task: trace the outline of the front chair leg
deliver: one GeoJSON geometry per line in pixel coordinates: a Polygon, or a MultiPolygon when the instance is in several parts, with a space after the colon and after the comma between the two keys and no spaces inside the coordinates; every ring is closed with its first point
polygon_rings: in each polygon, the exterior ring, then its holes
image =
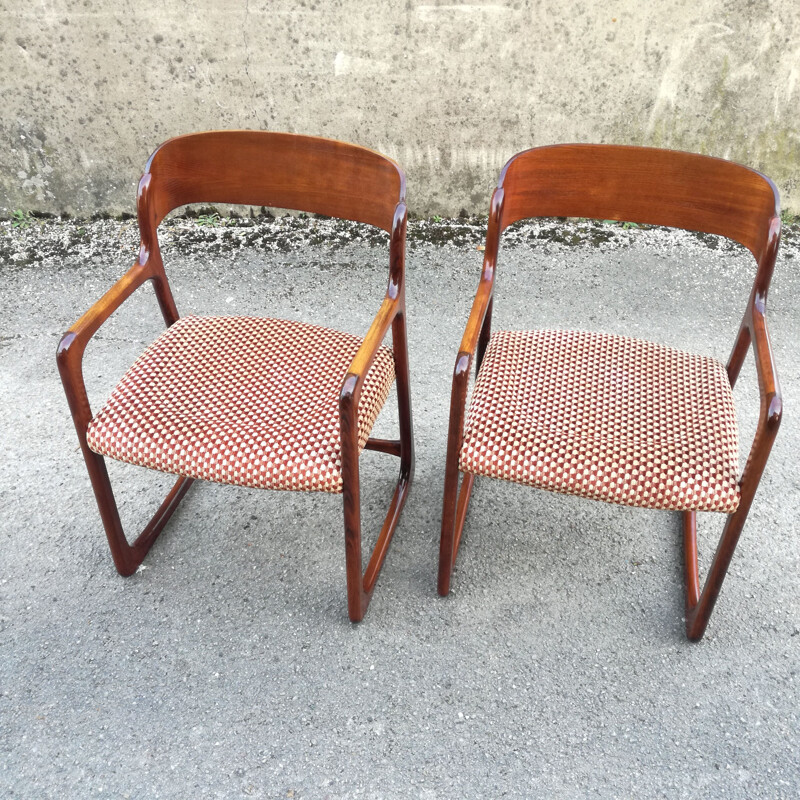
{"type": "Polygon", "coordinates": [[[124,532],[113,492],[103,457],[91,451],[86,446],[84,455],[103,524],[117,571],[124,576],[129,576],[136,571],[193,482],[191,478],[180,476],[152,518],[133,543],[129,544],[124,532]]]}
{"type": "Polygon", "coordinates": [[[348,614],[352,622],[362,621],[371,597],[366,591],[362,576],[361,529],[360,508],[360,488],[357,455],[354,469],[344,469],[345,458],[343,452],[343,495],[347,594],[348,614]]]}
{"type": "Polygon", "coordinates": [[[683,511],[685,576],[686,584],[686,636],[692,641],[698,641],[702,638],[720,591],[746,519],[749,508],[741,508],[729,515],[724,528],[702,592],[700,591],[697,543],[697,516],[695,511],[683,511]]]}
{"type": "Polygon", "coordinates": [[[359,622],[363,619],[370,601],[407,496],[410,483],[406,474],[402,470],[368,566],[362,575],[362,559],[360,505],[360,488],[358,484],[358,473],[346,481],[343,489],[344,501],[345,545],[348,611],[351,622],[359,622]]]}
{"type": "Polygon", "coordinates": [[[342,468],[348,613],[351,622],[360,622],[364,617],[408,494],[414,470],[414,460],[410,402],[408,395],[408,376],[406,368],[404,378],[398,376],[398,401],[400,409],[400,440],[369,439],[364,448],[396,456],[400,459],[400,472],[397,484],[369,563],[362,575],[362,555],[359,459],[357,439],[357,421],[348,402],[347,413],[341,416],[342,468]]]}

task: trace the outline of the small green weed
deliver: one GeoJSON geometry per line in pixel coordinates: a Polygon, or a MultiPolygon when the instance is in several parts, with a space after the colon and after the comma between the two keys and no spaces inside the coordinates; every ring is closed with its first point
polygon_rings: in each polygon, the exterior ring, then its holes
{"type": "Polygon", "coordinates": [[[628,221],[624,221],[608,219],[601,220],[602,224],[616,226],[620,227],[623,229],[633,229],[641,227],[638,223],[628,221]]]}
{"type": "Polygon", "coordinates": [[[796,223],[799,218],[786,209],[782,209],[780,213],[781,224],[788,227],[796,223]]]}
{"type": "Polygon", "coordinates": [[[443,217],[440,215],[433,215],[432,220],[436,223],[440,223],[443,221],[443,217]]]}
{"type": "Polygon", "coordinates": [[[23,229],[29,227],[31,224],[31,217],[30,213],[18,209],[12,212],[11,218],[12,222],[12,227],[18,229],[23,229]]]}
{"type": "Polygon", "coordinates": [[[219,225],[224,225],[224,221],[220,217],[218,213],[215,212],[210,214],[200,214],[197,218],[197,224],[201,226],[215,227],[219,225]]]}

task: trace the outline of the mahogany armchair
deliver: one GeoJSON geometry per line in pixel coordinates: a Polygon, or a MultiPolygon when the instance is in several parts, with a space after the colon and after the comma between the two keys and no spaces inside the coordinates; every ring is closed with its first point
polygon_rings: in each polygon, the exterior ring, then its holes
{"type": "Polygon", "coordinates": [[[152,153],[139,184],[137,203],[141,242],[138,259],[128,272],[67,331],[57,349],[58,366],[116,568],[122,576],[134,573],[195,478],[258,488],[343,493],[348,610],[351,621],[362,620],[409,490],[414,464],[405,313],[405,175],[394,162],[373,151],[340,142],[296,135],[247,131],[196,133],[171,139],[152,153]],[[388,290],[364,339],[302,322],[246,317],[179,317],[159,250],[158,226],[169,211],[191,203],[241,204],[285,208],[354,220],[382,228],[390,234],[388,290]],[[86,344],[113,312],[145,281],[151,281],[167,328],[126,373],[104,406],[93,415],[83,380],[82,363],[86,344]],[[150,522],[131,544],[125,536],[104,460],[104,455],[180,476],[150,522]],[[399,478],[372,555],[362,574],[359,457],[365,447],[399,458],[399,478]],[[396,379],[399,410],[399,439],[371,439],[370,430],[396,379]],[[392,349],[381,345],[391,328],[392,349]]]}
{"type": "Polygon", "coordinates": [[[753,170],[716,158],[649,148],[597,145],[563,145],[531,149],[514,156],[504,167],[492,197],[482,275],[456,361],[452,385],[438,579],[439,594],[447,596],[475,476],[484,475],[613,503],[683,512],[686,595],[686,631],[690,640],[699,640],[704,633],[758,485],[781,420],[782,404],[765,318],[766,299],[780,238],[779,199],[773,183],[753,170]],[[727,364],[632,338],[579,331],[491,331],[494,282],[501,234],[510,224],[525,218],[546,216],[610,219],[682,228],[724,236],[748,248],[757,261],[755,281],[727,364]],[[738,438],[732,390],[751,344],[760,392],[760,418],[743,474],[738,475],[738,438]],[[727,520],[704,586],[700,589],[696,539],[697,511],[726,512],[727,520]],[[466,404],[470,366],[474,359],[477,377],[468,409],[466,404]]]}

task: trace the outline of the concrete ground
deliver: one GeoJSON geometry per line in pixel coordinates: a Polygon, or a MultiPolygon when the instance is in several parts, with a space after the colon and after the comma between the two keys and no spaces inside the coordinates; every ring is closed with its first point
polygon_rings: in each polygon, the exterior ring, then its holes
{"type": "MultiPolygon", "coordinates": [[[[487,480],[478,481],[449,599],[436,596],[435,583],[451,368],[480,271],[481,224],[412,224],[407,262],[413,401],[417,458],[415,483],[364,623],[352,625],[346,617],[341,498],[195,485],[137,574],[124,580],[113,568],[53,358],[60,334],[134,259],[134,223],[31,223],[0,230],[0,413],[3,447],[1,467],[0,796],[18,798],[640,798],[793,798],[800,795],[800,618],[796,401],[800,384],[800,247],[789,236],[777,265],[768,315],[786,402],[784,422],[705,640],[693,645],[684,638],[681,543],[678,514],[616,507],[487,480]]],[[[635,335],[726,359],[747,298],[754,263],[737,249],[689,234],[574,223],[522,227],[500,258],[494,327],[577,327],[635,335]]],[[[373,240],[327,222],[298,219],[215,228],[177,220],[164,236],[165,259],[181,313],[250,313],[308,319],[363,334],[381,299],[387,274],[386,254],[373,240]]],[[[95,406],[160,325],[152,293],[146,289],[113,318],[87,353],[86,377],[95,406]]],[[[157,504],[170,478],[116,463],[111,470],[124,519],[134,532],[157,504]]],[[[394,460],[370,452],[363,457],[365,529],[374,533],[394,480],[394,460]]],[[[752,360],[748,360],[737,388],[744,461],[759,409],[752,360]]],[[[708,564],[722,520],[708,513],[701,518],[701,563],[708,564]]],[[[391,436],[394,415],[385,412],[377,429],[391,436]]]]}

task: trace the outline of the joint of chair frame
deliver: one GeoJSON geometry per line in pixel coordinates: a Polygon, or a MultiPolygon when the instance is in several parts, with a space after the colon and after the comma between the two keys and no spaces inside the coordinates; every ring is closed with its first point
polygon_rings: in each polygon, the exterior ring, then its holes
{"type": "MultiPolygon", "coordinates": [[[[758,376],[761,392],[759,419],[745,466],[739,481],[742,492],[742,503],[746,503],[748,508],[756,487],[764,468],[781,423],[783,407],[782,399],[771,360],[771,351],[768,351],[770,356],[772,388],[765,391],[762,376],[758,370],[758,376]],[[752,485],[751,476],[755,471],[755,484],[752,488],[749,499],[746,499],[745,487],[752,485]]],[[[756,353],[756,364],[760,364],[759,351],[754,332],[753,335],[753,347],[756,353]]],[[[769,347],[768,340],[763,345],[769,347]]]]}
{"type": "Polygon", "coordinates": [[[81,446],[85,446],[86,429],[92,418],[92,412],[85,385],[82,368],[82,360],[86,342],[81,340],[75,331],[69,330],[61,339],[58,346],[56,357],[59,373],[66,393],[81,446]]]}
{"type": "Polygon", "coordinates": [[[778,394],[772,394],[769,400],[766,422],[767,426],[771,429],[777,430],[780,425],[782,418],[783,408],[782,397],[778,394]]]}
{"type": "Polygon", "coordinates": [[[80,341],[78,334],[72,328],[63,335],[58,343],[56,357],[59,366],[67,366],[74,361],[80,362],[82,353],[85,348],[85,342],[80,341]]]}
{"type": "MultiPolygon", "coordinates": [[[[463,425],[466,412],[466,406],[470,371],[473,358],[473,354],[462,350],[458,354],[455,365],[452,384],[451,405],[451,416],[457,410],[461,428],[459,436],[463,437],[463,425]]],[[[461,446],[461,441],[459,438],[459,451],[461,446]]]]}
{"type": "MultiPolygon", "coordinates": [[[[505,199],[505,190],[502,185],[504,179],[505,171],[504,170],[492,195],[490,202],[490,207],[488,225],[489,232],[496,225],[497,227],[496,234],[498,238],[501,231],[500,226],[505,199]]],[[[495,244],[493,251],[496,252],[497,248],[495,244]]],[[[487,245],[487,251],[491,250],[487,245]]]]}
{"type": "Polygon", "coordinates": [[[405,203],[402,199],[395,208],[390,237],[390,270],[388,295],[394,299],[399,298],[404,290],[405,241],[407,224],[407,208],[405,203]]]}
{"type": "Polygon", "coordinates": [[[386,293],[386,298],[387,298],[394,302],[399,302],[404,295],[405,289],[401,271],[399,279],[396,280],[391,267],[390,268],[390,275],[386,293]]]}
{"type": "Polygon", "coordinates": [[[764,316],[766,312],[766,294],[762,292],[754,290],[750,305],[750,318],[757,314],[764,316]]]}
{"type": "Polygon", "coordinates": [[[392,241],[403,241],[403,236],[407,220],[407,207],[404,200],[400,200],[395,207],[391,231],[391,237],[392,241]]]}
{"type": "Polygon", "coordinates": [[[744,506],[748,509],[763,470],[780,426],[782,415],[782,400],[779,394],[770,393],[762,396],[762,400],[759,419],[747,459],[738,483],[740,487],[741,494],[740,507],[744,506]],[[752,491],[748,491],[748,487],[752,487],[752,491]],[[754,482],[752,479],[755,472],[754,482]]]}
{"type": "Polygon", "coordinates": [[[783,409],[782,397],[777,392],[771,392],[763,396],[760,412],[758,425],[754,439],[754,443],[761,438],[767,437],[770,441],[774,439],[780,426],[783,409]]]}
{"type": "Polygon", "coordinates": [[[402,457],[402,444],[400,439],[389,440],[370,437],[366,443],[364,449],[383,453],[397,457],[402,457]]]}
{"type": "Polygon", "coordinates": [[[758,269],[754,283],[754,292],[759,292],[766,296],[773,272],[781,236],[781,220],[776,207],[776,213],[771,219],[768,232],[760,252],[753,252],[758,264],[758,269]]]}
{"type": "Polygon", "coordinates": [[[341,390],[339,404],[340,414],[343,418],[346,415],[354,417],[357,409],[363,382],[363,376],[348,372],[343,382],[341,390]]]}
{"type": "Polygon", "coordinates": [[[144,263],[150,255],[158,250],[158,241],[157,232],[158,226],[168,211],[159,214],[152,200],[152,185],[153,175],[149,172],[145,172],[141,177],[137,189],[137,217],[140,235],[140,261],[144,263]]]}
{"type": "Polygon", "coordinates": [[[468,380],[472,360],[474,353],[474,348],[473,351],[469,351],[461,350],[457,357],[454,372],[454,379],[460,382],[468,380]]]}
{"type": "Polygon", "coordinates": [[[463,442],[469,375],[473,356],[470,352],[460,351],[457,357],[454,370],[451,395],[450,424],[450,431],[448,447],[449,454],[450,442],[454,442],[455,450],[453,451],[456,462],[463,442]],[[453,438],[457,432],[458,438],[456,443],[453,438]]]}

